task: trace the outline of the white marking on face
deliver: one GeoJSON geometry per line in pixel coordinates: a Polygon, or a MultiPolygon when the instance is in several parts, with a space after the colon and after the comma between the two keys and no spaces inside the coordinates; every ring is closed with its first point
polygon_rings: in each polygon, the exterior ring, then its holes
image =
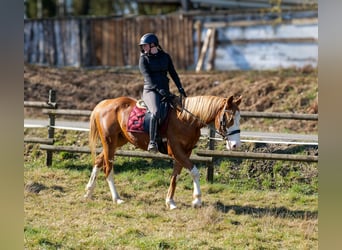
{"type": "MultiPolygon", "coordinates": [[[[238,148],[241,144],[240,137],[240,133],[237,133],[227,136],[226,144],[226,148],[229,150],[232,150],[238,148]]],[[[234,118],[234,123],[232,126],[227,129],[227,135],[235,131],[240,129],[240,112],[238,111],[236,111],[234,118]]]]}

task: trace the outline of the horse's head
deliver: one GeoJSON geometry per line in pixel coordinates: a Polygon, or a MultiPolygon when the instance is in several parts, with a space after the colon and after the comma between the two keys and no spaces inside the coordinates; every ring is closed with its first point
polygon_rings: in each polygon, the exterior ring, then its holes
{"type": "Polygon", "coordinates": [[[223,136],[226,141],[226,147],[228,150],[232,150],[240,146],[241,145],[240,136],[240,113],[239,106],[241,102],[242,97],[241,96],[237,99],[235,101],[233,96],[232,96],[227,99],[227,100],[219,116],[217,127],[219,127],[219,131],[223,136]]]}

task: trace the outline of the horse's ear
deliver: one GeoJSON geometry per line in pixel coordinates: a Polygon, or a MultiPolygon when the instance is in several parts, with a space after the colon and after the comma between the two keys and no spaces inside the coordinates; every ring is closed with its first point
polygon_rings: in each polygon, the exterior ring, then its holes
{"type": "Polygon", "coordinates": [[[242,96],[240,96],[235,102],[238,107],[240,105],[242,100],[242,96]]]}
{"type": "Polygon", "coordinates": [[[231,107],[231,103],[232,104],[234,99],[233,95],[229,97],[227,102],[229,107],[230,105],[231,107]]]}

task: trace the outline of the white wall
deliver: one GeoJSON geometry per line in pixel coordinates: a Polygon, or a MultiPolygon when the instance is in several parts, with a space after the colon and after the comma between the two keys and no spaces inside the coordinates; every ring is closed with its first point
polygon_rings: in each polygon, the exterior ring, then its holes
{"type": "MultiPolygon", "coordinates": [[[[252,69],[261,70],[266,69],[285,68],[294,66],[297,67],[302,67],[309,65],[316,67],[318,63],[318,22],[314,22],[301,24],[285,23],[274,26],[270,25],[259,25],[244,27],[234,27],[230,26],[217,29],[217,35],[218,45],[215,52],[214,68],[217,70],[230,70],[241,69],[245,70],[252,69]],[[247,43],[240,43],[246,38],[247,43]],[[279,39],[290,39],[285,41],[279,41],[279,39]],[[265,39],[265,41],[260,41],[260,39],[265,39]]],[[[202,42],[205,38],[207,29],[203,29],[201,36],[202,42]]],[[[199,52],[195,47],[195,64],[198,60],[199,52]]],[[[207,67],[208,55],[204,62],[203,70],[207,67]]],[[[197,36],[195,31],[194,40],[197,36]]]]}

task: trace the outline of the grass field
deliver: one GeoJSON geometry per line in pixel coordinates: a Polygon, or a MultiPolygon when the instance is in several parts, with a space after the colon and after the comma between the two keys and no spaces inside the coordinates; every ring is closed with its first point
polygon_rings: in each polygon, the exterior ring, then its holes
{"type": "MultiPolygon", "coordinates": [[[[199,209],[191,208],[192,194],[192,181],[185,169],[180,176],[175,196],[178,209],[170,211],[166,207],[164,202],[172,169],[172,161],[121,157],[115,159],[115,179],[118,190],[125,203],[118,205],[113,205],[107,184],[102,173],[98,177],[93,200],[87,202],[83,199],[85,185],[88,181],[92,167],[90,155],[85,154],[55,153],[52,167],[45,167],[45,152],[39,150],[38,145],[25,144],[24,153],[24,209],[25,213],[24,240],[24,249],[318,249],[318,181],[317,164],[275,161],[271,161],[227,160],[216,160],[213,185],[205,182],[206,168],[200,164],[203,207],[199,209]]],[[[86,145],[86,136],[79,132],[57,132],[56,138],[65,145],[86,145]]],[[[25,129],[24,134],[30,133],[25,129]]]]}

